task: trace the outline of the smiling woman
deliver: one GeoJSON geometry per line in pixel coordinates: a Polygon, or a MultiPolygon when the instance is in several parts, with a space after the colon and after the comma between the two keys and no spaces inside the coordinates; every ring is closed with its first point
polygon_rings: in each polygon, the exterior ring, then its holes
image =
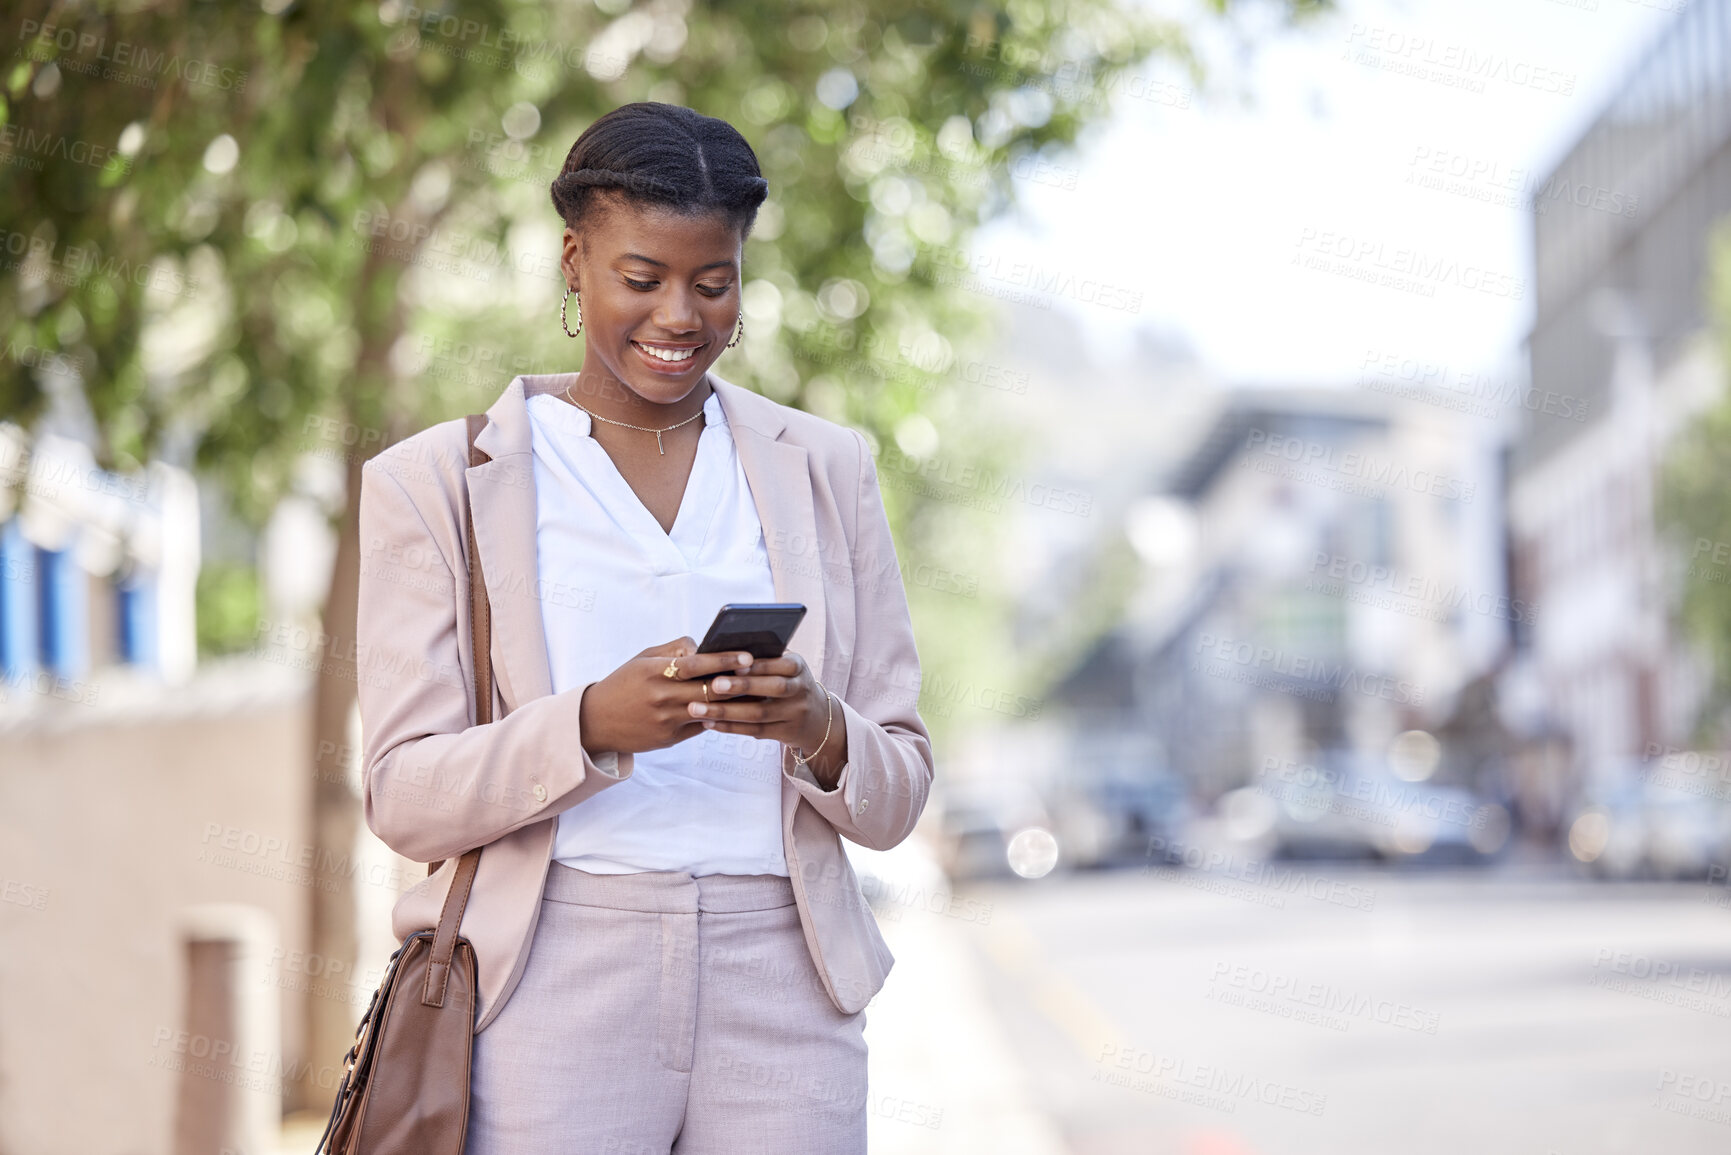
{"type": "Polygon", "coordinates": [[[599,118],[575,143],[551,189],[553,203],[566,222],[561,265],[568,287],[561,320],[568,335],[586,334],[584,364],[566,398],[611,429],[601,444],[664,529],[670,529],[690,472],[698,431],[684,424],[696,420],[710,392],[703,376],[724,349],[737,342],[743,323],[739,288],[744,240],[768,191],[752,149],[729,124],[677,106],[639,102],[599,118]],[[655,432],[656,458],[668,457],[666,434],[677,430],[672,460],[649,461],[643,432],[655,432]],[[574,300],[578,328],[573,331],[566,308],[574,300]]]}
{"type": "MultiPolygon", "coordinates": [[[[357,634],[388,674],[360,686],[367,823],[387,845],[416,860],[468,858],[474,879],[459,929],[475,950],[477,987],[465,1155],[607,1150],[689,1155],[758,1150],[864,1153],[867,1109],[864,1010],[893,964],[840,841],[886,850],[907,838],[923,809],[934,773],[929,735],[916,709],[919,666],[903,586],[880,578],[896,557],[869,447],[861,434],[721,380],[709,367],[741,334],[742,245],[768,189],[750,146],[729,124],[673,105],[632,104],[601,117],[578,138],[550,192],[564,221],[562,326],[585,344],[577,371],[515,378],[473,436],[480,465],[429,471],[426,462],[469,460],[465,422],[439,424],[383,452],[364,468],[360,532],[392,556],[432,558],[447,580],[407,583],[380,566],[362,570],[357,634]],[[698,652],[695,641],[724,603],[798,602],[808,611],[780,657],[698,652]],[[428,660],[471,670],[470,545],[487,592],[500,717],[478,725],[462,690],[412,676],[428,660]]],[[[453,860],[399,901],[392,923],[399,939],[437,922],[460,871],[453,860]]]]}

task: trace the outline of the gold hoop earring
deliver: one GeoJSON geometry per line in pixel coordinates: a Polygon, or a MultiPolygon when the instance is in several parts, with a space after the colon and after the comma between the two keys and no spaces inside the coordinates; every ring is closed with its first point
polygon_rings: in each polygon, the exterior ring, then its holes
{"type": "Polygon", "coordinates": [[[569,285],[561,306],[561,324],[567,336],[573,338],[578,337],[582,331],[583,323],[581,308],[580,294],[574,294],[574,290],[569,285]],[[571,331],[567,318],[567,306],[573,294],[577,296],[577,315],[578,327],[576,332],[571,331]]]}
{"type": "Polygon", "coordinates": [[[724,348],[729,349],[734,348],[739,342],[743,335],[743,313],[739,315],[735,334],[732,340],[729,341],[724,348]]]}

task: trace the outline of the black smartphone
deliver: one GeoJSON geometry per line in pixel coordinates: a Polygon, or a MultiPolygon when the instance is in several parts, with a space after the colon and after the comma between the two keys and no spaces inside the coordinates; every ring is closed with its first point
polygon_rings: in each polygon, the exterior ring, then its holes
{"type": "MultiPolygon", "coordinates": [[[[799,603],[729,603],[721,607],[697,649],[701,653],[744,651],[759,659],[780,657],[806,612],[806,607],[799,603]]],[[[760,695],[743,695],[726,700],[735,701],[763,700],[760,695]]]]}

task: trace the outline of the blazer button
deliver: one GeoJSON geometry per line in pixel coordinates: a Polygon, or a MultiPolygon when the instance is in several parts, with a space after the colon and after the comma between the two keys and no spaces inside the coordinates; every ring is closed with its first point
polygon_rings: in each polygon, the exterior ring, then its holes
{"type": "Polygon", "coordinates": [[[547,795],[547,789],[543,784],[537,783],[533,789],[533,796],[537,802],[545,802],[547,795]]]}
{"type": "Polygon", "coordinates": [[[856,808],[856,814],[863,814],[863,813],[869,804],[869,798],[861,798],[856,808]]]}

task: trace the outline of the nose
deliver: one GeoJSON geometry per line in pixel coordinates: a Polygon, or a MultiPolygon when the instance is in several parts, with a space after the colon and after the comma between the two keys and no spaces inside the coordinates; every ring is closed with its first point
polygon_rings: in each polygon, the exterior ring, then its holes
{"type": "Polygon", "coordinates": [[[683,334],[697,331],[703,326],[694,293],[689,287],[673,286],[663,295],[652,316],[653,322],[661,329],[672,334],[683,334]]]}

